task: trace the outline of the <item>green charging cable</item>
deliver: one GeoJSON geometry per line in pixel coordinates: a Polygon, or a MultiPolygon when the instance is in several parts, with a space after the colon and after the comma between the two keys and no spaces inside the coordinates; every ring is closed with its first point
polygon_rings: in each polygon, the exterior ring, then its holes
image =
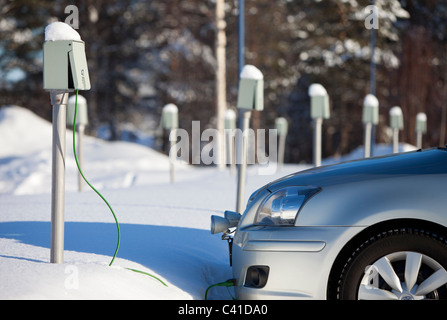
{"type": "MultiPolygon", "coordinates": [[[[73,130],[73,150],[74,156],[78,170],[84,180],[90,187],[106,204],[110,210],[114,218],[116,224],[118,237],[115,251],[111,261],[110,260],[109,266],[112,265],[117,255],[120,245],[121,234],[118,220],[114,211],[111,206],[102,194],[98,190],[94,188],[92,184],[87,180],[82,171],[77,157],[76,148],[75,135],[76,137],[76,119],[77,115],[78,95],[78,90],[76,90],[75,107],[74,113],[73,130]]],[[[146,272],[141,271],[136,269],[126,268],[128,270],[147,275],[157,280],[167,287],[167,286],[162,280],[157,277],[146,272]]]]}
{"type": "Polygon", "coordinates": [[[233,300],[235,300],[235,299],[231,294],[228,288],[231,287],[235,286],[235,279],[230,279],[224,282],[214,284],[210,286],[206,289],[205,296],[205,300],[208,300],[208,292],[211,288],[219,286],[227,287],[227,289],[229,293],[232,297],[233,300]]]}
{"type": "Polygon", "coordinates": [[[73,131],[73,148],[74,156],[78,170],[84,180],[90,187],[106,204],[110,210],[114,218],[117,228],[118,236],[116,248],[115,252],[112,259],[109,264],[110,267],[113,263],[117,255],[119,249],[120,243],[120,239],[121,237],[119,224],[116,216],[112,208],[108,202],[97,189],[95,189],[91,183],[86,179],[82,171],[77,157],[76,148],[75,135],[76,137],[76,122],[77,114],[78,94],[78,90],[76,90],[75,108],[74,112],[73,131]]]}
{"type": "Polygon", "coordinates": [[[165,286],[168,287],[167,284],[165,284],[162,280],[155,276],[149,273],[139,270],[130,268],[126,268],[126,269],[134,272],[143,274],[153,278],[157,280],[165,286]]]}

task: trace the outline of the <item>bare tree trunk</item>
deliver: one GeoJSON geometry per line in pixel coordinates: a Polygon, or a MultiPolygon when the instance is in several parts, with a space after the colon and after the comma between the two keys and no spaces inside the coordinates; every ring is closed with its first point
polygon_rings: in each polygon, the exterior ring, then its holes
{"type": "Polygon", "coordinates": [[[218,165],[219,169],[225,168],[225,163],[224,158],[225,154],[224,145],[224,117],[226,109],[226,36],[225,32],[226,24],[225,19],[224,0],[216,0],[216,25],[217,29],[216,46],[216,58],[217,62],[216,75],[216,89],[217,111],[217,129],[219,133],[219,140],[217,144],[218,152],[218,165]]]}
{"type": "Polygon", "coordinates": [[[403,41],[403,56],[400,77],[400,88],[401,92],[400,101],[400,105],[403,111],[405,124],[402,133],[401,141],[410,143],[414,143],[416,139],[414,127],[416,116],[418,112],[426,112],[430,118],[430,110],[433,109],[432,90],[432,70],[429,62],[433,59],[433,48],[429,41],[430,35],[424,27],[416,26],[407,30],[406,34],[403,41]]]}

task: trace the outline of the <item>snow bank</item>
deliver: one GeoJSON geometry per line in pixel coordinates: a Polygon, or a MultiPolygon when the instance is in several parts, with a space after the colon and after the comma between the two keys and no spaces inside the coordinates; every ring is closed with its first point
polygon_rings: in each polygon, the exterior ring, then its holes
{"type": "MultiPolygon", "coordinates": [[[[133,272],[120,266],[109,267],[104,260],[108,257],[81,252],[65,251],[65,264],[49,264],[47,260],[49,249],[27,244],[11,239],[0,239],[2,250],[0,281],[0,299],[50,299],[54,300],[71,299],[192,299],[191,295],[179,289],[164,279],[167,283],[168,287],[161,285],[144,275],[133,272]]],[[[154,272],[143,266],[124,259],[118,259],[116,263],[141,270],[145,272],[154,272]]]]}
{"type": "MultiPolygon", "coordinates": [[[[16,106],[8,106],[0,109],[0,137],[2,137],[2,144],[0,150],[0,193],[23,194],[50,193],[51,183],[52,124],[38,117],[27,109],[16,106]]],[[[113,143],[88,136],[85,136],[83,147],[85,157],[84,162],[85,172],[91,182],[99,188],[123,188],[148,184],[169,182],[169,158],[165,155],[143,146],[131,143],[117,142],[113,143]]],[[[71,191],[76,191],[78,173],[72,149],[72,130],[66,130],[66,190],[71,191]]],[[[178,164],[176,170],[188,170],[184,165],[178,164]]]]}
{"type": "Polygon", "coordinates": [[[29,110],[18,106],[8,106],[0,108],[0,135],[2,142],[0,149],[0,158],[11,157],[16,157],[26,155],[37,152],[43,149],[51,148],[52,127],[50,123],[38,117],[29,110]]]}
{"type": "Polygon", "coordinates": [[[54,22],[48,25],[45,29],[45,41],[71,40],[74,40],[81,41],[81,38],[78,32],[69,25],[63,22],[54,22]]]}

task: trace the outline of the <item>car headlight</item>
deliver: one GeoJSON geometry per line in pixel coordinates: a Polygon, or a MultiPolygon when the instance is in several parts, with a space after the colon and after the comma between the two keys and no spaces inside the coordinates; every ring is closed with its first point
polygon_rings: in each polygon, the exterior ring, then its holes
{"type": "Polygon", "coordinates": [[[258,209],[255,220],[255,225],[294,225],[297,216],[300,210],[309,199],[322,189],[318,187],[308,186],[292,186],[290,187],[286,187],[278,190],[269,195],[262,203],[258,209]]]}

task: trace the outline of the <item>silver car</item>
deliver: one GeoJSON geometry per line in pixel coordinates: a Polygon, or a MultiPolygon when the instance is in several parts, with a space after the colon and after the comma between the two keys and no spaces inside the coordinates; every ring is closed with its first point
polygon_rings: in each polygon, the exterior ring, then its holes
{"type": "Polygon", "coordinates": [[[238,299],[393,299],[398,300],[443,299],[447,297],[447,148],[437,148],[382,157],[371,158],[315,168],[294,174],[268,184],[252,194],[243,215],[227,210],[224,217],[212,216],[212,233],[223,232],[223,238],[229,241],[236,295],[238,299]]]}

